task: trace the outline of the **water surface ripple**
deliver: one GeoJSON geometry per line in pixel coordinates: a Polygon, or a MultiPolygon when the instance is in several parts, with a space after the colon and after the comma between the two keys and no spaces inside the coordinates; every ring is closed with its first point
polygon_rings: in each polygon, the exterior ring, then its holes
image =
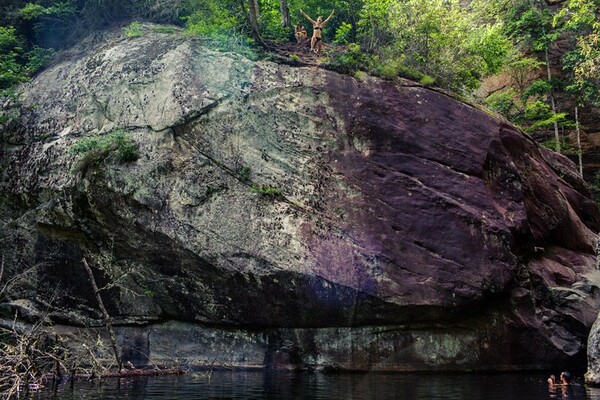
{"type": "Polygon", "coordinates": [[[583,385],[573,385],[567,388],[549,388],[542,374],[471,374],[449,375],[419,374],[339,374],[268,372],[244,372],[218,371],[209,376],[204,373],[191,373],[181,376],[159,377],[147,377],[131,379],[111,379],[101,383],[77,382],[72,390],[68,384],[59,386],[53,390],[48,388],[33,394],[30,399],[70,399],[74,400],[91,399],[239,399],[250,400],[254,399],[359,400],[421,399],[426,400],[445,400],[474,399],[497,400],[517,399],[522,400],[562,399],[577,400],[600,400],[600,389],[588,388],[583,385]]]}

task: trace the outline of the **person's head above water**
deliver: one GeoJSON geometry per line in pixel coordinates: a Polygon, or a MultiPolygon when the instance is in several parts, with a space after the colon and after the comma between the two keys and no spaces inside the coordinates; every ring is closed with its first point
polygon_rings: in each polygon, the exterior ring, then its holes
{"type": "Polygon", "coordinates": [[[566,371],[562,371],[564,372],[561,372],[560,377],[561,383],[565,384],[569,384],[570,383],[572,378],[570,373],[566,371]]]}

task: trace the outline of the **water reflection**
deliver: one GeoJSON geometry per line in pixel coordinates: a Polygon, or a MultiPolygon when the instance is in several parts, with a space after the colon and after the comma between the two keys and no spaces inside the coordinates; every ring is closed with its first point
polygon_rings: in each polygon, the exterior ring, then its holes
{"type": "Polygon", "coordinates": [[[209,377],[204,374],[189,374],[182,376],[137,378],[133,379],[109,380],[102,383],[78,382],[73,389],[66,385],[60,386],[54,391],[46,389],[33,395],[34,399],[179,399],[308,399],[312,400],[327,399],[385,400],[398,399],[448,400],[469,399],[503,400],[510,399],[536,399],[600,400],[600,389],[587,388],[581,385],[574,385],[567,387],[548,387],[545,376],[532,374],[504,374],[500,375],[474,374],[451,375],[383,374],[342,374],[326,375],[318,373],[300,373],[224,372],[215,372],[209,377]]]}

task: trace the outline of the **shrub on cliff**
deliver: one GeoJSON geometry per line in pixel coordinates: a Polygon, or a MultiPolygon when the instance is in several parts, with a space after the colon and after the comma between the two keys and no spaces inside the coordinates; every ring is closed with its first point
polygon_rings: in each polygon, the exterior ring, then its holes
{"type": "Polygon", "coordinates": [[[254,193],[259,194],[268,198],[280,200],[284,198],[283,194],[282,194],[281,190],[275,187],[266,185],[253,184],[250,190],[254,193]]]}
{"type": "Polygon", "coordinates": [[[50,49],[45,49],[38,47],[34,47],[27,51],[23,40],[19,37],[15,28],[11,26],[7,27],[0,26],[0,95],[6,95],[14,85],[27,81],[31,76],[47,64],[54,52],[50,49]]]}
{"type": "Polygon", "coordinates": [[[0,27],[0,90],[4,90],[15,84],[25,81],[27,77],[25,68],[23,64],[19,62],[22,55],[22,48],[19,39],[16,34],[16,30],[12,27],[0,27]]]}
{"type": "Polygon", "coordinates": [[[113,153],[120,162],[129,162],[137,160],[139,156],[137,146],[124,130],[116,130],[102,136],[98,135],[78,140],[70,149],[72,153],[81,155],[75,164],[72,170],[74,173],[86,171],[90,166],[97,164],[113,153]]]}
{"type": "Polygon", "coordinates": [[[142,26],[139,21],[134,21],[129,24],[129,25],[124,28],[123,27],[123,32],[126,37],[130,38],[141,37],[143,34],[142,26]]]}

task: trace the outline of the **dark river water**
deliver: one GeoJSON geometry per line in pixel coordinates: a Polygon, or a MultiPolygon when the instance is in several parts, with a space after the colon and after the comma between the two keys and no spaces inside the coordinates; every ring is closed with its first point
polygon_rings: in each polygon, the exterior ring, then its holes
{"type": "Polygon", "coordinates": [[[450,400],[465,399],[518,399],[522,400],[563,399],[577,400],[586,399],[600,400],[600,389],[588,388],[582,385],[573,385],[567,388],[550,389],[545,382],[546,377],[540,374],[462,374],[458,375],[406,374],[338,374],[328,375],[312,373],[215,372],[209,377],[204,374],[191,373],[180,376],[109,380],[102,383],[77,382],[72,390],[68,385],[59,386],[56,390],[45,389],[33,394],[28,398],[39,399],[230,399],[375,399],[379,400],[398,399],[446,399],[450,400]]]}

